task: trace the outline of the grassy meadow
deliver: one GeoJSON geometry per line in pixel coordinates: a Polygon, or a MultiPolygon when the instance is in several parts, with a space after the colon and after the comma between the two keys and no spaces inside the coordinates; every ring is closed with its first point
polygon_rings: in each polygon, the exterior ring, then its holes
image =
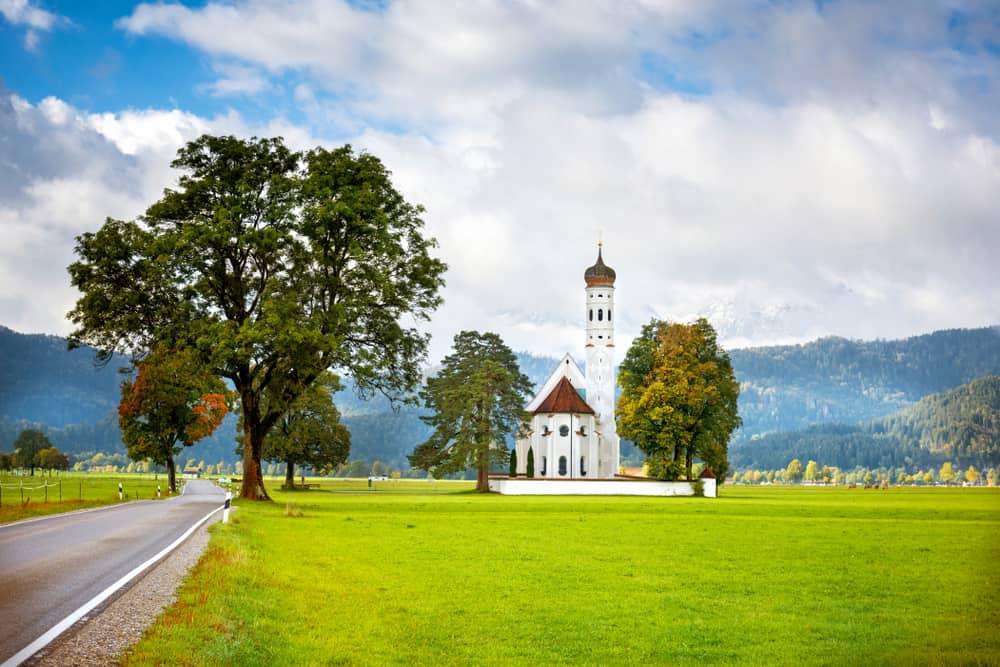
{"type": "MultiPolygon", "coordinates": [[[[0,475],[0,524],[33,517],[119,503],[118,484],[122,484],[124,501],[143,499],[156,499],[157,484],[162,488],[162,499],[167,497],[167,484],[165,475],[141,474],[112,474],[61,472],[60,474],[27,476],[0,475]]],[[[181,479],[177,488],[181,489],[181,479]]]]}
{"type": "Polygon", "coordinates": [[[241,503],[228,525],[214,525],[209,550],[183,586],[178,603],[168,609],[126,660],[126,664],[249,665],[382,664],[432,665],[585,664],[1000,664],[1000,573],[1000,489],[873,489],[726,487],[719,499],[671,498],[507,497],[458,491],[469,484],[443,483],[395,482],[369,493],[363,481],[326,483],[321,490],[274,492],[275,503],[241,503]]]}

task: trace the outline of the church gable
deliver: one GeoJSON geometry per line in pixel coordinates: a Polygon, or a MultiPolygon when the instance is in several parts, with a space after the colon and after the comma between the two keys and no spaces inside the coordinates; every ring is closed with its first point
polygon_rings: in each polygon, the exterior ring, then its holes
{"type": "Polygon", "coordinates": [[[571,356],[567,352],[562,359],[544,383],[538,393],[526,407],[526,412],[533,413],[538,412],[538,407],[541,403],[556,387],[563,378],[567,379],[576,388],[583,388],[587,385],[584,375],[571,356]]]}
{"type": "Polygon", "coordinates": [[[594,414],[593,410],[582,398],[567,378],[563,377],[552,391],[545,397],[533,413],[575,413],[594,414]]]}

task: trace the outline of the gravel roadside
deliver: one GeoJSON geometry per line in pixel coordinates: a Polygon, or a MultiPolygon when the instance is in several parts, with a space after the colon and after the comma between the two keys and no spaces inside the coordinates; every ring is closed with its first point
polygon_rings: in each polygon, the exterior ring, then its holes
{"type": "Polygon", "coordinates": [[[177,589],[182,579],[199,560],[209,541],[208,525],[220,519],[220,514],[216,514],[162,561],[123,592],[91,612],[26,664],[47,667],[114,665],[119,664],[119,656],[139,640],[144,632],[167,606],[175,602],[177,589]]]}

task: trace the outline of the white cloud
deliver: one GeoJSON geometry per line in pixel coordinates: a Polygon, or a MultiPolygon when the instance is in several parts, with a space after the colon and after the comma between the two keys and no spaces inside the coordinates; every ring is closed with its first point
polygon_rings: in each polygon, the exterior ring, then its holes
{"type": "Polygon", "coordinates": [[[51,30],[58,25],[70,23],[66,18],[40,8],[28,0],[0,0],[0,13],[6,21],[15,26],[25,26],[24,46],[27,51],[34,52],[38,50],[40,38],[39,33],[51,30]]]}
{"type": "Polygon", "coordinates": [[[256,68],[230,63],[218,63],[213,66],[214,70],[220,74],[221,78],[208,84],[204,84],[201,88],[216,97],[247,95],[253,95],[272,90],[273,86],[268,79],[256,68]]]}

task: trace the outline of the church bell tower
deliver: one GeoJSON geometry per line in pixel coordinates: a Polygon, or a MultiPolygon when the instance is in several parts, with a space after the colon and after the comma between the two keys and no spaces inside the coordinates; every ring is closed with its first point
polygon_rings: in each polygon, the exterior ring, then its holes
{"type": "Polygon", "coordinates": [[[604,263],[602,256],[602,244],[598,243],[598,257],[596,263],[585,270],[586,294],[586,399],[600,420],[599,428],[605,441],[613,444],[614,460],[603,462],[601,476],[612,476],[618,472],[618,437],[616,433],[614,395],[615,380],[614,375],[614,285],[616,277],[615,271],[604,263]]]}

